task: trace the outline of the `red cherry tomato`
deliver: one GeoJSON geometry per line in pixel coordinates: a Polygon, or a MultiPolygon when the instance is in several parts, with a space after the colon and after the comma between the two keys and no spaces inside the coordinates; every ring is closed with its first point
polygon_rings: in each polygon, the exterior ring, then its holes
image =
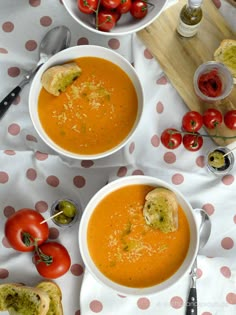
{"type": "Polygon", "coordinates": [[[23,208],[16,212],[11,216],[7,220],[5,226],[5,235],[10,245],[16,250],[24,252],[34,251],[35,240],[36,241],[39,246],[48,239],[49,233],[48,223],[39,224],[45,219],[42,215],[35,210],[26,208],[23,208]]]}
{"type": "Polygon", "coordinates": [[[190,151],[196,151],[200,149],[202,147],[203,143],[203,138],[197,133],[193,133],[195,134],[185,134],[183,137],[183,144],[186,149],[190,151]]]}
{"type": "Polygon", "coordinates": [[[137,19],[141,19],[145,17],[147,15],[148,11],[148,5],[146,1],[136,0],[134,2],[133,0],[130,10],[130,12],[133,17],[137,19]]]}
{"type": "Polygon", "coordinates": [[[118,7],[120,3],[120,0],[101,0],[101,5],[105,8],[109,9],[113,9],[118,7]]]}
{"type": "Polygon", "coordinates": [[[77,0],[77,5],[80,11],[86,14],[91,14],[95,12],[98,6],[98,0],[77,0]]]}
{"type": "Polygon", "coordinates": [[[203,114],[203,124],[209,129],[213,129],[217,127],[218,126],[220,126],[223,120],[223,117],[220,111],[216,109],[212,108],[208,108],[203,114]]]}
{"type": "Polygon", "coordinates": [[[161,135],[161,141],[164,146],[169,149],[175,149],[180,146],[180,145],[182,142],[182,135],[176,129],[172,128],[168,128],[164,130],[161,135]]]}
{"type": "Polygon", "coordinates": [[[121,0],[119,6],[118,5],[117,10],[122,14],[124,14],[130,11],[132,5],[132,1],[130,0],[121,0]]]}
{"type": "Polygon", "coordinates": [[[236,130],[236,110],[231,110],[227,112],[224,116],[224,122],[225,124],[229,129],[236,130]]]}
{"type": "Polygon", "coordinates": [[[202,127],[203,123],[202,115],[199,112],[195,111],[189,111],[183,116],[182,121],[182,126],[185,131],[192,132],[196,132],[202,127]]]}
{"type": "Polygon", "coordinates": [[[40,275],[46,278],[51,279],[55,279],[65,274],[69,270],[71,263],[71,259],[67,250],[64,246],[59,243],[55,242],[48,242],[39,246],[34,255],[34,261],[36,268],[40,275]]]}
{"type": "Polygon", "coordinates": [[[115,17],[112,13],[112,12],[104,10],[102,10],[98,12],[97,21],[97,28],[102,31],[108,32],[109,31],[115,26],[116,22],[115,17]]]}

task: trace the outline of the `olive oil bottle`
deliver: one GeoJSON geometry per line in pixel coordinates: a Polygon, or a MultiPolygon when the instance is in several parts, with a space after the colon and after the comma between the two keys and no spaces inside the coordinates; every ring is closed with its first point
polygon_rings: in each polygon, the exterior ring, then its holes
{"type": "Polygon", "coordinates": [[[188,4],[185,5],[182,9],[179,16],[179,20],[177,28],[177,31],[181,36],[186,37],[190,37],[194,36],[197,32],[202,19],[203,15],[201,7],[203,0],[188,0],[188,4]]]}

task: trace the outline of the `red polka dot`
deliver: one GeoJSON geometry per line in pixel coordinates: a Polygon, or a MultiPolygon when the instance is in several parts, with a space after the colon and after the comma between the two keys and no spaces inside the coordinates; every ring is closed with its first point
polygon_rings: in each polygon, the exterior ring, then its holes
{"type": "Polygon", "coordinates": [[[204,156],[201,156],[197,157],[196,161],[196,165],[202,168],[205,167],[205,161],[204,156]]]}
{"type": "Polygon", "coordinates": [[[11,206],[6,206],[4,209],[4,216],[8,218],[15,213],[15,209],[11,206]]]}
{"type": "Polygon", "coordinates": [[[11,156],[16,154],[17,153],[13,150],[6,150],[3,152],[7,155],[11,156]]]}
{"type": "Polygon", "coordinates": [[[25,44],[25,46],[26,50],[31,51],[33,51],[38,48],[36,47],[38,46],[36,41],[32,40],[28,40],[25,44]]]}
{"type": "Polygon", "coordinates": [[[35,154],[36,159],[42,161],[47,159],[48,158],[48,154],[37,151],[35,154]]]}
{"type": "Polygon", "coordinates": [[[79,264],[73,264],[70,269],[71,273],[75,276],[80,276],[82,275],[84,271],[83,267],[79,264]]]}
{"type": "Polygon", "coordinates": [[[47,16],[43,16],[40,20],[40,23],[41,25],[46,27],[51,25],[52,24],[52,20],[51,17],[47,16]]]}
{"type": "Polygon", "coordinates": [[[111,49],[115,50],[119,49],[120,45],[120,41],[117,39],[113,38],[108,41],[108,45],[111,49]]]}
{"type": "Polygon", "coordinates": [[[212,313],[208,312],[204,312],[200,315],[212,315],[212,313]]]}
{"type": "Polygon", "coordinates": [[[30,169],[27,170],[26,175],[26,176],[29,180],[34,181],[37,177],[37,173],[35,169],[30,168],[30,169]]]}
{"type": "Polygon", "coordinates": [[[0,269],[0,279],[6,279],[9,275],[9,271],[7,269],[1,268],[0,269]]]}
{"type": "Polygon", "coordinates": [[[132,175],[144,175],[144,172],[141,170],[136,170],[132,172],[132,175]]]}
{"type": "Polygon", "coordinates": [[[166,77],[164,76],[163,76],[157,80],[156,83],[160,85],[164,85],[168,83],[166,82],[168,82],[166,77]]]}
{"type": "Polygon", "coordinates": [[[127,172],[127,168],[125,167],[120,167],[117,173],[118,178],[119,177],[123,177],[126,176],[127,172]]]}
{"type": "Polygon", "coordinates": [[[224,237],[226,238],[222,239],[221,244],[222,248],[226,249],[227,250],[232,249],[234,247],[234,243],[233,239],[229,237],[224,237]]]}
{"type": "Polygon", "coordinates": [[[231,271],[229,267],[225,266],[224,266],[220,268],[220,271],[222,275],[226,278],[230,278],[231,276],[231,271]]]}
{"type": "Polygon", "coordinates": [[[9,68],[8,69],[8,75],[11,77],[15,77],[19,76],[20,72],[20,69],[17,67],[11,67],[9,68]]]}
{"type": "Polygon", "coordinates": [[[57,177],[53,175],[49,176],[48,176],[46,180],[47,184],[53,187],[57,187],[58,186],[60,182],[58,178],[59,177],[57,177]]]}
{"type": "Polygon", "coordinates": [[[136,143],[132,142],[129,147],[129,153],[132,154],[134,152],[135,148],[135,144],[136,143]]]}
{"type": "Polygon", "coordinates": [[[53,227],[50,227],[49,230],[49,238],[54,240],[58,238],[60,233],[58,229],[53,227]]]}
{"type": "Polygon", "coordinates": [[[234,223],[236,224],[236,214],[233,218],[234,223]]]}
{"type": "Polygon", "coordinates": [[[206,211],[209,216],[211,216],[214,212],[215,210],[213,205],[209,203],[202,206],[202,208],[206,211]]]}
{"type": "Polygon", "coordinates": [[[27,135],[26,138],[26,140],[34,142],[38,142],[36,138],[32,135],[27,135]]]}
{"type": "Polygon", "coordinates": [[[153,135],[155,136],[152,136],[151,141],[152,146],[154,147],[158,147],[160,143],[160,140],[158,136],[157,135],[153,135]]]}
{"type": "MultiPolygon", "coordinates": [[[[81,315],[80,310],[77,310],[75,313],[75,315],[81,315]]],[[[61,2],[61,1],[60,0],[60,2],[61,2]]]]}
{"type": "Polygon", "coordinates": [[[148,309],[150,305],[150,300],[147,298],[139,298],[137,302],[137,305],[139,309],[144,310],[148,309]]]}
{"type": "Polygon", "coordinates": [[[170,304],[174,309],[178,309],[182,307],[183,305],[183,299],[181,297],[177,296],[176,296],[172,298],[170,302],[170,304]]]}
{"type": "Polygon", "coordinates": [[[170,164],[175,163],[176,159],[176,155],[172,152],[168,152],[164,154],[163,158],[166,163],[170,164]]]}
{"type": "Polygon", "coordinates": [[[82,176],[78,176],[74,177],[73,181],[74,185],[78,188],[83,188],[85,186],[86,182],[85,178],[82,176]]]}
{"type": "Polygon", "coordinates": [[[225,175],[222,179],[223,184],[227,185],[231,185],[234,181],[234,177],[235,176],[231,175],[227,174],[229,175],[225,175]]]}
{"type": "Polygon", "coordinates": [[[184,176],[181,174],[176,174],[172,176],[172,183],[176,185],[178,185],[182,184],[184,180],[184,176]]]}
{"type": "Polygon", "coordinates": [[[201,277],[203,273],[201,269],[199,267],[197,270],[197,277],[198,279],[201,278],[201,277]]]}
{"type": "Polygon", "coordinates": [[[119,296],[121,298],[126,298],[126,296],[119,294],[116,295],[119,296]]]}
{"type": "Polygon", "coordinates": [[[41,2],[41,0],[29,0],[29,4],[34,7],[40,6],[41,2]]]}
{"type": "Polygon", "coordinates": [[[18,105],[20,103],[20,99],[21,101],[19,94],[13,102],[14,105],[18,105]]]}
{"type": "Polygon", "coordinates": [[[88,45],[89,43],[89,42],[88,38],[82,37],[83,38],[79,38],[77,42],[77,45],[88,45]]]}
{"type": "Polygon", "coordinates": [[[6,184],[4,183],[8,182],[9,178],[8,174],[6,172],[0,171],[0,183],[2,184],[6,184]]]}
{"type": "Polygon", "coordinates": [[[93,166],[94,164],[95,163],[91,160],[84,160],[81,162],[81,166],[85,168],[89,168],[93,166]]]}
{"type": "Polygon", "coordinates": [[[3,246],[6,248],[11,248],[11,246],[5,236],[2,241],[3,246]]]}
{"type": "Polygon", "coordinates": [[[3,23],[2,28],[4,32],[12,32],[14,29],[14,24],[12,22],[6,21],[8,22],[3,23]]]}
{"type": "Polygon", "coordinates": [[[235,305],[236,303],[236,294],[234,293],[228,293],[226,297],[226,301],[230,304],[231,304],[235,305]]]}
{"type": "Polygon", "coordinates": [[[11,124],[8,128],[9,135],[10,134],[13,136],[15,136],[19,134],[21,129],[20,130],[20,126],[18,124],[15,123],[11,124]]]}
{"type": "Polygon", "coordinates": [[[151,53],[148,49],[145,49],[144,52],[144,57],[147,59],[153,59],[153,55],[151,53]]]}
{"type": "Polygon", "coordinates": [[[95,313],[98,313],[102,311],[103,307],[102,303],[101,302],[97,300],[94,300],[90,302],[89,306],[91,311],[95,313]]]}
{"type": "Polygon", "coordinates": [[[164,111],[164,107],[163,103],[159,101],[156,105],[156,109],[157,113],[162,113],[164,111]]]}
{"type": "Polygon", "coordinates": [[[0,48],[0,54],[7,54],[8,52],[8,50],[4,48],[0,48]]]}
{"type": "Polygon", "coordinates": [[[221,1],[219,0],[212,0],[217,9],[219,9],[221,6],[221,1]]]}
{"type": "Polygon", "coordinates": [[[47,202],[43,201],[38,201],[35,205],[35,210],[36,208],[37,212],[42,213],[46,212],[48,210],[48,206],[47,202]]]}

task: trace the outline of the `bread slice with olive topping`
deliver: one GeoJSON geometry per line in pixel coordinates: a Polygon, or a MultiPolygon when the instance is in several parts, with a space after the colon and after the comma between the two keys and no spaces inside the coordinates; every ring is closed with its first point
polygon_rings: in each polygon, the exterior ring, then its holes
{"type": "Polygon", "coordinates": [[[161,231],[165,233],[172,232],[176,231],[178,227],[178,204],[177,199],[174,193],[168,189],[160,187],[158,187],[148,193],[145,198],[145,202],[143,210],[143,213],[146,223],[152,227],[161,231]]]}
{"type": "Polygon", "coordinates": [[[66,64],[53,66],[46,70],[43,74],[41,78],[41,82],[44,88],[51,94],[55,96],[59,96],[61,92],[64,92],[69,85],[72,84],[73,81],[80,76],[81,72],[81,71],[80,67],[75,63],[77,62],[72,62],[66,64]]]}
{"type": "Polygon", "coordinates": [[[38,288],[34,288],[14,283],[9,283],[5,284],[0,284],[0,311],[8,311],[10,315],[47,315],[48,313],[50,303],[50,299],[47,293],[42,290],[38,288]]]}

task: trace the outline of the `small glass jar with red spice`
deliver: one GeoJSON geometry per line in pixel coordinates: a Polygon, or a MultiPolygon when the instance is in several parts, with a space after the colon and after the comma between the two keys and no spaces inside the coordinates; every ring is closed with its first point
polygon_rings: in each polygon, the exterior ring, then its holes
{"type": "Polygon", "coordinates": [[[222,63],[213,61],[209,61],[200,65],[195,72],[193,80],[194,88],[196,94],[202,101],[209,102],[214,102],[222,100],[229,96],[233,88],[233,78],[231,73],[227,67],[222,63]]]}

